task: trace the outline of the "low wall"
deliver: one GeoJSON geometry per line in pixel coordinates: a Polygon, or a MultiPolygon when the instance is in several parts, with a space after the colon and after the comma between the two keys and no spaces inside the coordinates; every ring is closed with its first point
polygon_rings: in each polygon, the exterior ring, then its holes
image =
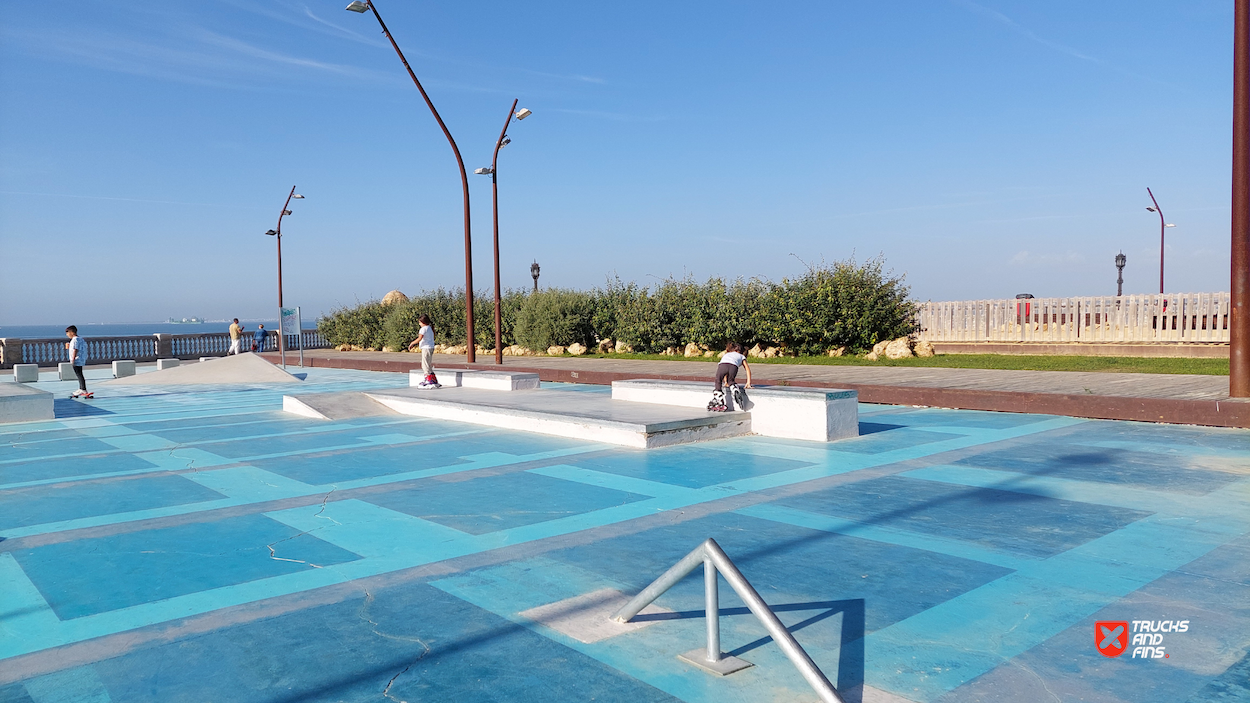
{"type": "MultiPolygon", "coordinates": [[[[195,359],[212,356],[226,356],[230,346],[229,332],[180,335],[163,334],[103,337],[81,337],[86,345],[85,355],[89,364],[105,364],[120,360],[153,361],[162,358],[195,359]]],[[[0,338],[0,369],[10,369],[16,364],[36,364],[42,367],[54,367],[69,360],[66,346],[67,338],[61,337],[32,339],[0,338]]],[[[304,349],[324,349],[332,346],[316,329],[304,329],[300,335],[288,334],[285,340],[287,351],[298,349],[302,338],[304,349]]],[[[263,343],[262,351],[277,351],[278,343],[276,335],[268,334],[263,343]]],[[[250,350],[254,337],[253,331],[242,334],[244,348],[250,350]]]]}

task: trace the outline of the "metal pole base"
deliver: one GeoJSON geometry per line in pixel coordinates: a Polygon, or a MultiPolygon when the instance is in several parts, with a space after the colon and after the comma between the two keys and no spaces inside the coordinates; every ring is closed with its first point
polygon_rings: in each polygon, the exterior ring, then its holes
{"type": "Polygon", "coordinates": [[[718,661],[714,662],[706,660],[707,648],[699,648],[679,655],[678,659],[695,666],[707,672],[721,676],[726,676],[753,666],[753,664],[736,657],[723,655],[718,661]]]}

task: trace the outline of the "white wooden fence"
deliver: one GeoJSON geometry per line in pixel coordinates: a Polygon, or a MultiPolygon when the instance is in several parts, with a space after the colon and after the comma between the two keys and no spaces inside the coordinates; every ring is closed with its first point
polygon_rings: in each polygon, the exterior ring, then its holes
{"type": "Polygon", "coordinates": [[[1143,342],[1229,342],[1230,293],[1187,293],[1181,294],[933,302],[921,303],[919,315],[919,339],[935,342],[1079,342],[1090,343],[1143,342]]]}

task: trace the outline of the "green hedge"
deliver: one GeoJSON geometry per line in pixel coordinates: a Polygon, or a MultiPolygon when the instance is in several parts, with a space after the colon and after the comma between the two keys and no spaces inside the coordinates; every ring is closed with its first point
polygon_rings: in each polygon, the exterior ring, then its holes
{"type": "MultiPolygon", "coordinates": [[[[863,263],[849,260],[814,266],[798,278],[774,282],[758,279],[727,281],[716,277],[700,284],[692,280],[666,280],[651,288],[614,279],[601,289],[582,291],[551,289],[534,294],[521,290],[507,290],[502,299],[503,345],[517,344],[536,350],[578,342],[592,348],[599,339],[623,340],[642,352],[656,352],[692,342],[719,350],[730,339],[747,345],[780,345],[800,354],[819,354],[841,345],[857,351],[870,349],[876,342],[906,336],[915,330],[916,305],[909,300],[904,277],[887,272],[880,256],[863,263]]],[[[465,337],[463,290],[437,290],[418,295],[407,302],[385,307],[374,301],[336,310],[319,322],[319,330],[334,344],[403,348],[417,335],[419,314],[428,314],[434,322],[441,344],[464,344],[465,337]]],[[[479,292],[474,299],[476,343],[493,350],[493,294],[479,292]]]]}

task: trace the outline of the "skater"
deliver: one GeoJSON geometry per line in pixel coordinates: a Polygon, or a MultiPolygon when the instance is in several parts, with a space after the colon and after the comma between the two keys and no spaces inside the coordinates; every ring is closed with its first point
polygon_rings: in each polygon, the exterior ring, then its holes
{"type": "Polygon", "coordinates": [[[418,384],[417,388],[435,389],[441,387],[433,370],[432,365],[435,342],[435,332],[428,315],[422,314],[419,318],[420,328],[418,338],[412,341],[408,347],[409,351],[419,347],[421,355],[422,372],[424,376],[423,381],[418,384]]]}
{"type": "Polygon", "coordinates": [[[263,353],[266,339],[267,332],[265,330],[263,324],[258,324],[258,329],[254,334],[254,338],[252,346],[252,351],[256,353],[263,353]]]}
{"type": "Polygon", "coordinates": [[[228,351],[228,355],[236,355],[241,353],[241,334],[244,329],[239,323],[238,318],[234,318],[232,323],[229,328],[231,343],[228,351]]]}
{"type": "Polygon", "coordinates": [[[65,333],[70,340],[67,344],[68,357],[78,381],[79,389],[70,394],[71,398],[83,398],[88,399],[93,398],[93,393],[87,391],[84,370],[86,358],[86,346],[81,337],[78,336],[76,326],[71,325],[66,328],[65,333]]]}
{"type": "Polygon", "coordinates": [[[742,409],[745,399],[742,389],[736,382],[736,375],[739,367],[745,367],[747,376],[745,387],[752,388],[750,367],[742,353],[742,346],[736,342],[728,342],[718,365],[714,392],[713,397],[707,407],[709,411],[720,412],[726,412],[728,408],[724,394],[724,386],[728,385],[737,408],[742,409]]]}

